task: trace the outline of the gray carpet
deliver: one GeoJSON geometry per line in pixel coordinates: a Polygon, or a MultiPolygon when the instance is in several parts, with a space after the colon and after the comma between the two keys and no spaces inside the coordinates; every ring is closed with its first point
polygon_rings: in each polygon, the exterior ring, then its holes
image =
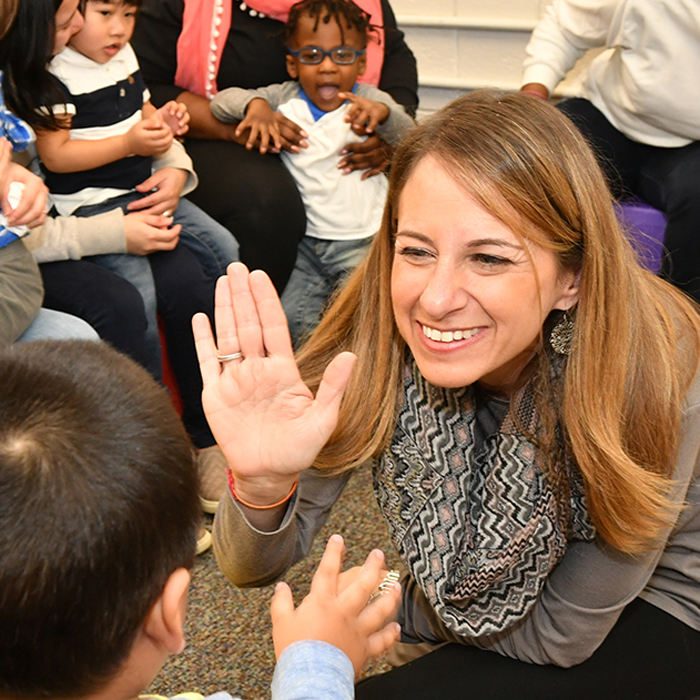
{"type": "MultiPolygon", "coordinates": [[[[170,659],[148,691],[168,696],[191,690],[206,695],[221,690],[246,700],[261,700],[268,698],[274,663],[269,614],[269,603],[273,590],[272,586],[260,589],[237,589],[220,573],[211,550],[197,558],[190,595],[186,630],[188,643],[184,653],[170,659]]],[[[345,563],[347,567],[361,564],[371,549],[379,546],[385,553],[390,567],[398,564],[398,557],[391,544],[383,518],[379,512],[372,490],[370,469],[363,469],[354,474],[306,559],[290,570],[285,578],[292,588],[297,604],[308,591],[312,576],[328,537],[336,531],[344,536],[348,552],[345,563]]],[[[379,673],[389,668],[382,658],[369,663],[363,674],[379,673]]]]}

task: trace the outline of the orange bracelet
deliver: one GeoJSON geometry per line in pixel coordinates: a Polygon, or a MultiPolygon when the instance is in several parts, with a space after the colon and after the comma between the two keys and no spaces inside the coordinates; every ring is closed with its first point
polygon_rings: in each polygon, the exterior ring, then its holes
{"type": "Polygon", "coordinates": [[[278,502],[265,506],[251,504],[240,497],[235,488],[233,475],[230,469],[227,469],[229,489],[234,499],[249,508],[257,510],[266,510],[275,508],[285,503],[290,500],[297,489],[299,480],[297,479],[289,493],[278,502]]]}

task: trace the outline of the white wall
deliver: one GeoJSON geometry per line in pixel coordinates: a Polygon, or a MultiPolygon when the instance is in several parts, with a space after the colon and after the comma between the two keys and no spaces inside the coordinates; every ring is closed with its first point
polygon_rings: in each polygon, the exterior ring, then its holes
{"type": "MultiPolygon", "coordinates": [[[[464,91],[480,87],[494,87],[507,90],[517,90],[520,86],[524,50],[532,30],[550,0],[391,0],[397,21],[418,61],[420,106],[419,115],[434,111],[464,91]]],[[[576,94],[580,67],[556,90],[560,94],[576,94]]]]}

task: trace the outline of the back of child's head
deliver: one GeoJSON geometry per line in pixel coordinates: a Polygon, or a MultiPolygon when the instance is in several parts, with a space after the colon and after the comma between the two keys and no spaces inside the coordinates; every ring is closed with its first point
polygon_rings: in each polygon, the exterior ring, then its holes
{"type": "Polygon", "coordinates": [[[143,369],[104,344],[79,341],[22,344],[0,352],[0,633],[0,697],[81,697],[100,688],[114,676],[127,657],[141,627],[169,577],[179,567],[192,567],[199,517],[197,480],[191,444],[166,394],[143,369]]]}
{"type": "Polygon", "coordinates": [[[365,46],[374,27],[370,22],[370,16],[351,0],[302,0],[291,7],[285,29],[285,42],[289,43],[293,38],[297,30],[299,20],[303,15],[308,15],[315,19],[314,32],[320,22],[329,23],[332,19],[339,26],[343,43],[345,42],[345,30],[354,28],[363,40],[365,46]]]}

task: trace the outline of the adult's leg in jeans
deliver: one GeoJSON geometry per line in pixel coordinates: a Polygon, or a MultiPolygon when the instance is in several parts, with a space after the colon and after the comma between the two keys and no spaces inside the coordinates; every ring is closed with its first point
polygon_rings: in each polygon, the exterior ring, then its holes
{"type": "Polygon", "coordinates": [[[607,178],[614,196],[618,198],[638,194],[640,170],[650,151],[649,147],[628,138],[614,127],[600,111],[587,100],[580,98],[574,98],[560,103],[557,108],[569,117],[579,129],[592,147],[607,178]]]}
{"type": "Polygon", "coordinates": [[[627,606],[617,623],[599,649],[585,662],[567,669],[551,666],[540,666],[505,657],[495,652],[468,646],[451,644],[385,674],[362,681],[356,687],[356,700],[385,700],[390,697],[405,700],[433,700],[437,698],[467,698],[471,700],[619,700],[633,698],[637,700],[690,700],[700,695],[700,675],[697,669],[697,661],[700,656],[700,633],[643,600],[637,599],[627,606]]]}
{"type": "Polygon", "coordinates": [[[87,322],[73,315],[51,309],[41,308],[34,320],[24,333],[15,342],[29,342],[41,340],[84,340],[99,341],[99,335],[87,322]]]}
{"type": "Polygon", "coordinates": [[[205,418],[201,401],[202,383],[199,371],[191,324],[192,316],[199,311],[204,312],[213,320],[215,280],[207,276],[191,250],[179,243],[174,250],[155,253],[148,256],[154,277],[157,296],[158,313],[163,321],[171,366],[183,401],[183,423],[196,447],[201,449],[214,445],[215,441],[205,418]]]}
{"type": "Polygon", "coordinates": [[[146,362],[145,367],[157,381],[162,381],[161,349],[157,317],[157,309],[155,285],[149,261],[149,256],[139,256],[127,254],[107,254],[88,257],[84,259],[110,271],[126,280],[137,289],[142,298],[147,324],[144,339],[146,354],[146,362]]]}
{"type": "Polygon", "coordinates": [[[86,260],[71,260],[48,263],[43,263],[39,265],[45,289],[44,307],[68,313],[81,318],[93,327],[102,339],[144,366],[146,361],[145,335],[146,321],[143,302],[139,293],[130,283],[113,273],[86,260]]]}
{"type": "Polygon", "coordinates": [[[239,260],[239,245],[231,232],[186,198],[181,198],[174,216],[174,223],[182,226],[179,240],[194,253],[206,274],[213,279],[225,274],[227,266],[232,262],[239,260]]]}
{"type": "Polygon", "coordinates": [[[240,246],[240,259],[252,269],[262,268],[269,274],[279,293],[284,289],[294,266],[298,245],[305,232],[306,222],[304,207],[294,181],[278,156],[251,151],[235,143],[190,139],[187,143],[187,148],[200,179],[200,185],[186,197],[214,218],[234,235],[240,246]]]}
{"type": "Polygon", "coordinates": [[[669,149],[655,148],[641,168],[640,193],[645,200],[665,213],[667,217],[664,245],[666,252],[662,260],[661,275],[700,303],[700,142],[695,142],[684,147],[669,149]]]}

